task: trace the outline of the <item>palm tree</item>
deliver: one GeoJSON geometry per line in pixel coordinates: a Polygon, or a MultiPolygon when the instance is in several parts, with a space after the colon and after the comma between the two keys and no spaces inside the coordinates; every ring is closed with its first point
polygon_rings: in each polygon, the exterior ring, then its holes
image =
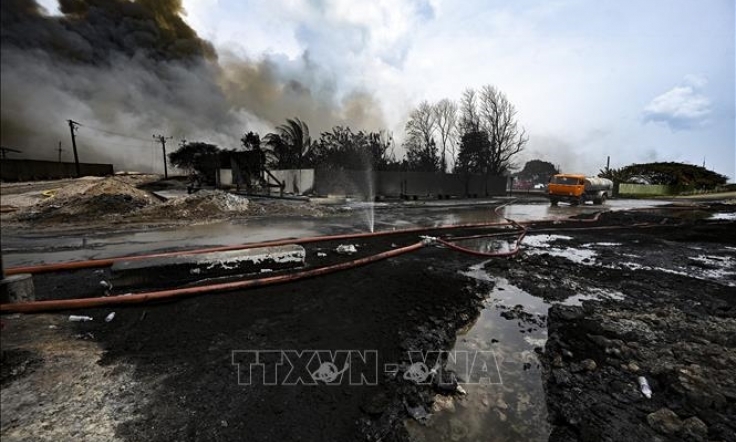
{"type": "MultiPolygon", "coordinates": [[[[312,144],[307,124],[298,118],[287,119],[285,124],[280,125],[276,129],[276,133],[271,133],[264,137],[265,145],[271,153],[271,157],[277,160],[271,164],[277,168],[293,168],[295,167],[299,169],[299,181],[301,184],[301,169],[303,165],[304,156],[309,152],[312,144]]],[[[300,191],[295,189],[297,193],[300,191]]]]}
{"type": "Polygon", "coordinates": [[[293,163],[289,146],[279,133],[269,133],[264,138],[264,142],[262,143],[266,157],[268,166],[277,169],[286,169],[292,167],[293,163]]]}
{"type": "Polygon", "coordinates": [[[280,137],[289,146],[291,153],[297,158],[297,168],[301,169],[303,161],[303,157],[307,154],[311,146],[311,140],[308,125],[298,118],[286,119],[286,124],[281,125],[276,128],[280,137]]]}

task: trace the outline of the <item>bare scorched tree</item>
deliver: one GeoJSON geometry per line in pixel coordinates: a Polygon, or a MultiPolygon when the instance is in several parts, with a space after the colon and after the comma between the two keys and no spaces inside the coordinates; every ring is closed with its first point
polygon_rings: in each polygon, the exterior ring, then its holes
{"type": "Polygon", "coordinates": [[[515,155],[522,151],[528,140],[525,130],[519,128],[516,118],[517,112],[505,95],[493,86],[488,85],[481,88],[480,93],[472,89],[466,89],[460,101],[460,117],[459,122],[460,142],[460,150],[458,156],[458,169],[468,173],[479,173],[487,176],[502,175],[508,172],[513,166],[512,160],[515,155]]]}
{"type": "Polygon", "coordinates": [[[486,158],[487,175],[502,175],[513,167],[512,158],[523,150],[529,139],[524,129],[519,127],[516,117],[517,112],[514,106],[508,99],[505,94],[493,86],[487,85],[482,87],[478,99],[478,119],[480,123],[480,129],[487,134],[490,144],[490,150],[486,158]]]}
{"type": "Polygon", "coordinates": [[[448,151],[453,164],[455,159],[455,149],[457,134],[458,109],[456,103],[448,99],[442,99],[433,106],[434,117],[436,124],[436,130],[439,137],[441,153],[440,154],[440,168],[443,173],[448,172],[448,151]]]}
{"type": "Polygon", "coordinates": [[[412,170],[433,172],[438,170],[440,165],[440,160],[438,156],[434,135],[436,124],[435,114],[432,106],[427,101],[423,101],[418,107],[411,112],[410,116],[405,128],[407,137],[404,143],[407,153],[407,158],[409,165],[412,170]]]}

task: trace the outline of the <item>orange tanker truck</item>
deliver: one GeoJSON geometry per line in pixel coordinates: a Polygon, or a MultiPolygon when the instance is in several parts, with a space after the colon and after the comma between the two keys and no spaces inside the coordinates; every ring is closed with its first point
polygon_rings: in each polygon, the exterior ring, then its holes
{"type": "Polygon", "coordinates": [[[612,196],[613,182],[608,179],[575,174],[556,174],[550,178],[547,188],[548,197],[552,205],[557,205],[559,201],[567,202],[573,205],[583,204],[589,200],[598,205],[604,203],[608,197],[612,196]]]}

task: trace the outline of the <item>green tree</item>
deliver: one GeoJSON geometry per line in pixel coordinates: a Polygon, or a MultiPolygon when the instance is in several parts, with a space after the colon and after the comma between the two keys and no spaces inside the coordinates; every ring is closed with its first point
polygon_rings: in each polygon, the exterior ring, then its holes
{"type": "Polygon", "coordinates": [[[433,137],[431,138],[420,147],[415,144],[407,144],[407,161],[409,170],[413,171],[432,172],[440,171],[441,162],[436,144],[433,137]]]}
{"type": "Polygon", "coordinates": [[[484,174],[486,167],[486,153],[491,146],[486,133],[482,131],[473,131],[467,132],[462,136],[459,151],[458,157],[455,169],[457,173],[466,174],[484,174]]]}
{"type": "Polygon", "coordinates": [[[291,147],[281,135],[274,133],[269,133],[264,138],[264,145],[267,157],[267,166],[274,169],[286,169],[295,168],[297,161],[293,154],[291,147]]]}
{"type": "Polygon", "coordinates": [[[550,177],[560,172],[552,163],[536,159],[527,162],[518,174],[519,178],[537,183],[544,183],[548,182],[550,177]]]}
{"type": "Polygon", "coordinates": [[[465,193],[467,194],[471,176],[472,174],[485,175],[487,166],[486,156],[490,147],[490,143],[487,134],[479,130],[466,132],[462,135],[460,143],[458,156],[455,167],[455,172],[463,176],[465,187],[465,193]]]}
{"type": "Polygon", "coordinates": [[[393,147],[393,137],[385,132],[366,132],[362,131],[354,132],[348,127],[334,126],[331,131],[322,133],[318,141],[314,145],[305,159],[305,164],[322,167],[361,170],[369,168],[373,170],[383,170],[394,161],[390,151],[393,147]]]}
{"type": "Polygon", "coordinates": [[[615,169],[608,168],[606,169],[601,169],[598,175],[598,177],[610,179],[612,181],[616,184],[624,182],[630,177],[623,168],[615,169]]]}
{"type": "Polygon", "coordinates": [[[252,131],[247,132],[249,133],[244,134],[241,138],[241,144],[245,150],[261,150],[261,142],[259,134],[252,131]]]}
{"type": "Polygon", "coordinates": [[[634,164],[618,169],[601,170],[599,176],[611,179],[615,182],[626,182],[634,177],[644,177],[652,184],[658,184],[674,186],[678,186],[684,189],[712,189],[727,182],[727,177],[700,166],[674,162],[655,162],[657,163],[634,164]]]}
{"type": "Polygon", "coordinates": [[[168,154],[170,163],[175,166],[186,171],[190,174],[195,172],[203,176],[206,180],[210,182],[214,180],[216,170],[218,166],[218,156],[220,149],[215,145],[202,142],[189,142],[182,140],[177,150],[168,154]]]}
{"type": "Polygon", "coordinates": [[[287,119],[285,124],[278,126],[275,133],[270,133],[264,137],[266,144],[271,151],[275,160],[272,164],[272,167],[279,168],[302,168],[304,157],[309,151],[312,146],[308,125],[297,117],[292,119],[287,119]]]}

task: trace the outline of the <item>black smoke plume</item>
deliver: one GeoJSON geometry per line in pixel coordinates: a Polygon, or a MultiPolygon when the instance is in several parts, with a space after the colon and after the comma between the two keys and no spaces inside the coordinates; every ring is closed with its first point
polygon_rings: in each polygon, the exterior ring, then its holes
{"type": "Polygon", "coordinates": [[[175,139],[201,140],[227,147],[237,147],[242,134],[251,130],[266,132],[290,117],[298,116],[309,123],[314,134],[340,123],[377,130],[384,122],[374,97],[359,91],[341,95],[318,67],[310,61],[307,53],[299,60],[275,59],[245,60],[225,51],[220,54],[185,22],[180,0],[60,0],[61,16],[50,16],[33,0],[1,0],[0,78],[2,103],[0,115],[0,134],[2,145],[24,151],[19,157],[56,160],[59,141],[63,146],[63,160],[71,159],[70,136],[66,120],[71,119],[82,123],[77,133],[80,160],[87,162],[112,162],[117,169],[158,170],[162,167],[160,149],[152,139],[153,134],[171,135],[175,139]]]}

